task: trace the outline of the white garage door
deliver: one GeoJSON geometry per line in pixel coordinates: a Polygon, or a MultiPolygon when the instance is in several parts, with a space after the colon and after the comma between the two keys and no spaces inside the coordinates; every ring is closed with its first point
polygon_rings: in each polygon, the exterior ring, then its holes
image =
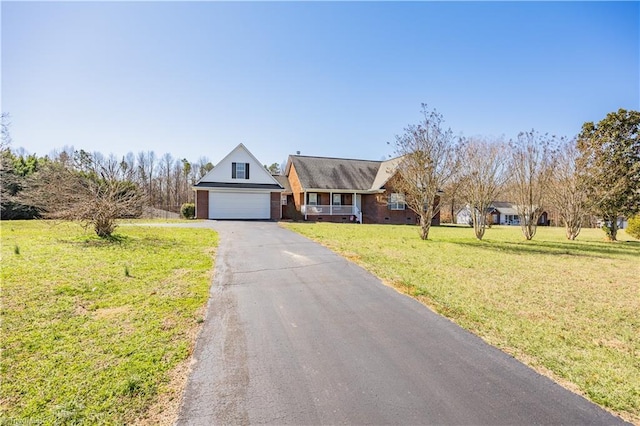
{"type": "Polygon", "coordinates": [[[270,219],[270,193],[247,193],[209,192],[209,219],[270,219]]]}

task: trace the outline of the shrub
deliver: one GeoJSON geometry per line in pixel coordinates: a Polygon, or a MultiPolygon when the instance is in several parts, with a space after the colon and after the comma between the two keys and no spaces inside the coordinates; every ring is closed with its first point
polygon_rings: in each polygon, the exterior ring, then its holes
{"type": "Polygon", "coordinates": [[[193,203],[183,203],[181,207],[181,216],[187,219],[193,219],[195,216],[195,204],[193,203]]]}
{"type": "Polygon", "coordinates": [[[628,225],[626,231],[627,234],[637,239],[640,239],[640,214],[637,215],[633,217],[631,217],[628,221],[628,225]]]}

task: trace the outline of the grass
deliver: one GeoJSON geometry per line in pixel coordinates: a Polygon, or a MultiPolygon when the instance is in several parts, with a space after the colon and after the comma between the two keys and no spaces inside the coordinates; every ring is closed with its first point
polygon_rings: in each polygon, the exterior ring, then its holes
{"type": "Polygon", "coordinates": [[[361,265],[398,289],[421,301],[443,315],[564,385],[630,421],[640,424],[640,242],[621,232],[617,243],[605,242],[602,230],[584,229],[576,242],[565,240],[563,228],[540,228],[532,241],[525,241],[517,227],[492,227],[481,242],[474,238],[472,229],[463,227],[433,227],[428,241],[419,240],[417,228],[412,226],[287,223],[286,227],[317,241],[361,265]]]}
{"type": "Polygon", "coordinates": [[[185,369],[203,313],[211,280],[217,236],[212,230],[135,226],[120,227],[112,239],[102,240],[71,223],[52,224],[44,220],[1,223],[2,284],[0,386],[0,424],[15,424],[27,421],[31,424],[128,424],[149,419],[149,410],[159,403],[176,406],[180,395],[176,394],[184,378],[175,376],[185,369]]]}

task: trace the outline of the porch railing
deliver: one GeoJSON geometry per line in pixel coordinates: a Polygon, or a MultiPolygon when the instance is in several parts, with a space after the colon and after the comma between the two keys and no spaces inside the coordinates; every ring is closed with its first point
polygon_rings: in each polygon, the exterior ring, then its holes
{"type": "Polygon", "coordinates": [[[301,210],[302,214],[309,215],[357,215],[358,211],[357,206],[353,205],[303,205],[301,210]]]}

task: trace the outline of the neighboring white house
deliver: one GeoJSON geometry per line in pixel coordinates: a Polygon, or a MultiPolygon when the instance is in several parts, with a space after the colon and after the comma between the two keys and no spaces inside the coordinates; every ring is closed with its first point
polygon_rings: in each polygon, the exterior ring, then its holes
{"type": "Polygon", "coordinates": [[[520,218],[517,211],[515,204],[508,202],[496,202],[498,201],[492,203],[492,206],[495,211],[494,215],[494,219],[493,223],[503,225],[520,225],[520,218]]]}
{"type": "MultiPolygon", "coordinates": [[[[617,221],[617,228],[620,229],[625,229],[628,225],[628,219],[624,217],[619,217],[617,221]]],[[[600,227],[604,226],[605,222],[603,219],[598,219],[596,224],[597,228],[602,228],[600,227]]]]}
{"type": "Polygon", "coordinates": [[[277,220],[281,218],[280,199],[280,194],[284,189],[280,184],[249,151],[243,144],[239,144],[211,170],[196,183],[193,188],[196,192],[196,217],[202,219],[267,219],[277,220]]]}
{"type": "MultiPolygon", "coordinates": [[[[488,219],[492,224],[507,225],[520,225],[520,219],[515,204],[508,202],[502,202],[494,201],[487,210],[488,219]]],[[[471,224],[471,210],[468,204],[458,212],[456,218],[458,224],[471,224]]],[[[540,225],[546,225],[548,217],[546,212],[543,212],[538,223],[540,225]]]]}

